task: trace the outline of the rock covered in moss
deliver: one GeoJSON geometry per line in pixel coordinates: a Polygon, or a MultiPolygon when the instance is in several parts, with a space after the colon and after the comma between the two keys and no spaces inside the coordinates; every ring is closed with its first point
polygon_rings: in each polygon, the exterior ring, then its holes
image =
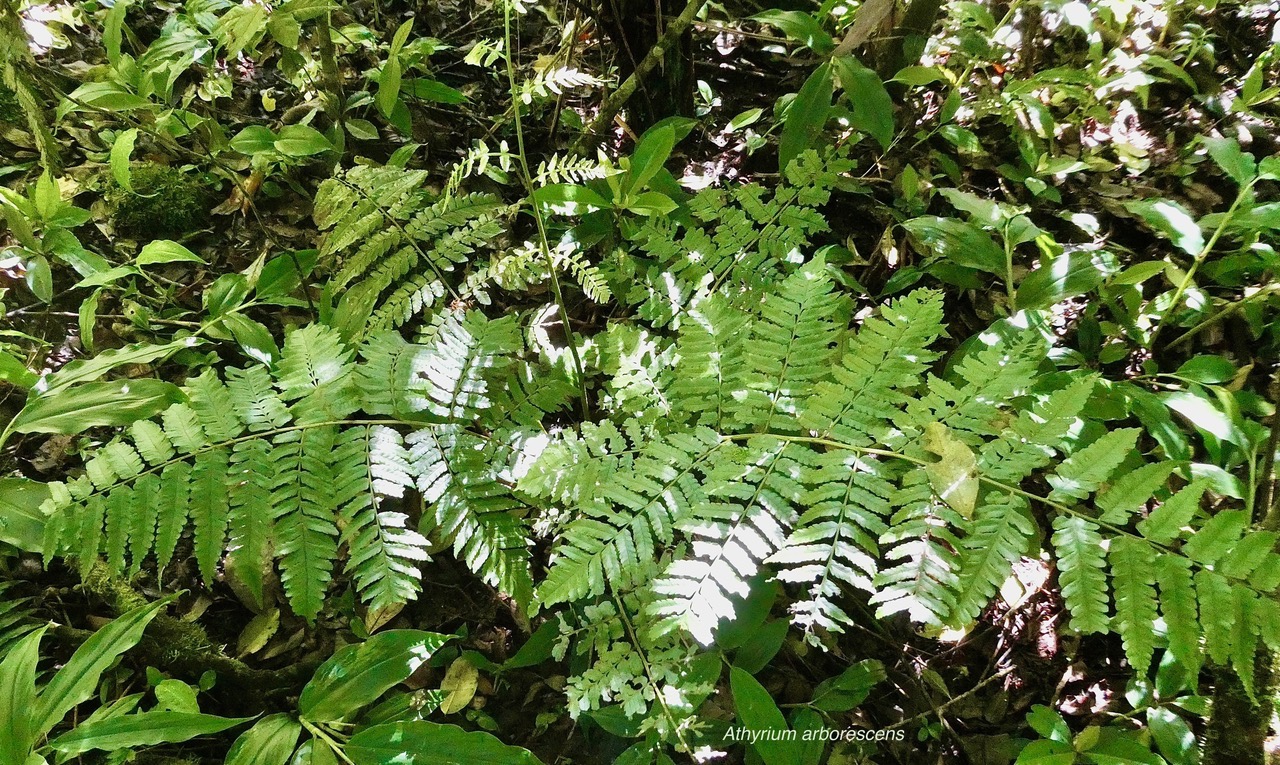
{"type": "Polygon", "coordinates": [[[198,176],[175,167],[152,163],[141,163],[131,166],[131,178],[132,192],[111,181],[105,196],[112,223],[118,232],[142,238],[174,238],[188,233],[204,225],[207,219],[210,200],[208,190],[198,176]]]}

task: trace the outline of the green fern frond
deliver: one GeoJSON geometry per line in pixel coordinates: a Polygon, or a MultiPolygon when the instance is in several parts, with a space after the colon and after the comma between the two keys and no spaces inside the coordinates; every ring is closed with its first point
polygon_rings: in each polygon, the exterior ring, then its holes
{"type": "Polygon", "coordinates": [[[789,527],[795,522],[804,487],[798,480],[804,451],[762,435],[744,446],[719,449],[705,471],[705,500],[692,505],[687,515],[675,522],[692,540],[691,554],[670,564],[651,588],[658,598],[646,610],[658,621],[650,628],[656,636],[680,627],[705,646],[711,643],[716,626],[723,619],[731,619],[736,610],[732,599],[745,597],[750,589],[746,582],[758,572],[762,562],[784,545],[789,527]]]}
{"type": "Polygon", "coordinates": [[[1106,632],[1109,622],[1108,599],[1108,583],[1102,539],[1098,525],[1082,517],[1059,515],[1053,521],[1054,532],[1052,539],[1059,570],[1059,582],[1063,598],[1071,615],[1071,628],[1081,633],[1106,632]]]}
{"type": "Polygon", "coordinates": [[[1124,536],[1111,540],[1108,558],[1111,564],[1112,583],[1115,595],[1115,626],[1121,637],[1129,664],[1141,675],[1145,675],[1149,668],[1154,650],[1154,629],[1157,612],[1155,565],[1156,552],[1146,541],[1124,536]]]}
{"type": "Polygon", "coordinates": [[[784,280],[777,291],[764,299],[759,320],[753,326],[745,355],[747,367],[745,396],[732,407],[733,420],[744,429],[778,427],[785,432],[794,429],[794,416],[814,384],[829,374],[841,326],[847,324],[850,305],[835,292],[824,262],[818,258],[784,280]]]}
{"type": "Polygon", "coordinates": [[[524,507],[493,472],[494,455],[479,438],[451,425],[426,427],[409,434],[409,458],[417,478],[417,486],[426,504],[422,527],[424,533],[437,535],[441,542],[450,544],[470,569],[523,607],[533,601],[533,585],[530,567],[528,532],[523,517],[524,507]]]}
{"type": "Polygon", "coordinates": [[[792,604],[793,622],[811,635],[816,628],[839,633],[854,622],[837,603],[844,585],[870,593],[875,591],[873,583],[878,571],[878,538],[888,529],[885,520],[891,510],[888,499],[893,490],[892,484],[882,476],[886,469],[873,459],[836,451],[819,456],[804,478],[809,487],[800,503],[805,509],[783,547],[764,562],[775,569],[779,580],[806,586],[805,594],[792,604]]]}
{"type": "Polygon", "coordinates": [[[877,317],[869,318],[861,327],[832,373],[833,380],[818,382],[799,416],[800,423],[824,437],[840,439],[844,443],[862,445],[882,441],[896,413],[910,399],[907,391],[919,384],[921,376],[938,356],[929,347],[943,333],[942,293],[920,291],[886,305],[877,317]]]}
{"type": "Polygon", "coordinates": [[[885,555],[886,561],[898,563],[878,573],[874,583],[878,589],[870,601],[878,605],[877,615],[881,617],[905,611],[913,621],[934,625],[943,624],[954,608],[961,544],[954,529],[964,527],[965,519],[934,496],[922,471],[915,471],[907,476],[903,487],[896,492],[891,501],[900,508],[891,518],[890,527],[881,537],[880,542],[889,548],[885,555]]]}
{"type": "Polygon", "coordinates": [[[948,620],[954,625],[966,625],[976,619],[990,602],[1012,571],[1014,565],[1026,552],[1036,533],[1036,528],[1025,499],[1017,496],[997,495],[978,505],[973,518],[971,529],[961,542],[959,570],[955,603],[948,620]]]}
{"type": "Polygon", "coordinates": [[[537,590],[538,602],[547,605],[603,594],[610,584],[619,587],[631,586],[640,561],[651,560],[657,547],[672,542],[676,524],[691,514],[695,505],[707,503],[699,479],[714,456],[724,446],[717,434],[707,429],[677,433],[647,444],[642,453],[625,471],[612,454],[627,444],[615,430],[606,426],[590,434],[593,438],[570,442],[560,451],[545,455],[538,462],[551,466],[581,450],[588,456],[603,455],[584,464],[591,466],[578,471],[570,479],[541,484],[536,472],[522,480],[521,487],[576,500],[584,514],[565,528],[548,574],[537,590]]]}

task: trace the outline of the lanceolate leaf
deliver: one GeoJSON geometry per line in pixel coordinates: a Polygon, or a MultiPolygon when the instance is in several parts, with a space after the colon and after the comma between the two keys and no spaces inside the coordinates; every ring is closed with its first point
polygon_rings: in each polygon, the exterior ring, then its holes
{"type": "Polygon", "coordinates": [[[401,765],[456,765],[461,762],[470,765],[541,765],[541,761],[529,751],[505,744],[490,734],[478,731],[468,732],[456,726],[423,721],[380,725],[363,730],[352,737],[345,747],[345,753],[355,765],[385,765],[392,762],[401,765]]]}
{"type": "Polygon", "coordinates": [[[801,88],[788,110],[779,144],[779,169],[785,172],[788,164],[817,141],[830,113],[833,89],[830,63],[825,63],[818,66],[801,88]]]}
{"type": "Polygon", "coordinates": [[[179,743],[195,737],[214,734],[246,722],[253,718],[227,718],[195,713],[159,711],[119,716],[80,725],[50,742],[50,746],[66,755],[75,755],[94,750],[112,751],[168,743],[179,743]]]}
{"type": "Polygon", "coordinates": [[[41,692],[32,710],[32,732],[36,738],[44,736],[77,705],[89,699],[96,691],[101,674],[114,663],[118,656],[134,646],[141,639],[144,629],[168,603],[166,599],[127,612],[100,629],[81,645],[41,692]]]}
{"type": "Polygon", "coordinates": [[[304,689],[299,700],[299,711],[307,719],[320,722],[336,721],[376,700],[384,692],[407,678],[451,637],[414,630],[395,630],[378,634],[359,644],[345,647],[336,653],[320,667],[304,689]]]}

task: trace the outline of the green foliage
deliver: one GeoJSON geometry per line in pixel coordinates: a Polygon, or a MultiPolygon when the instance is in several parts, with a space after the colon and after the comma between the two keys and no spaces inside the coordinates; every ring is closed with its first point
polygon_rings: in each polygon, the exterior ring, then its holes
{"type": "Polygon", "coordinates": [[[87,462],[83,477],[56,485],[48,502],[45,553],[71,555],[86,572],[101,553],[113,571],[136,570],[149,560],[163,568],[172,559],[184,530],[190,533],[194,555],[205,582],[215,581],[220,563],[233,570],[257,604],[263,604],[268,571],[277,564],[284,593],[296,613],[313,620],[321,610],[336,568],[346,574],[369,609],[369,625],[383,624],[421,590],[417,565],[426,558],[427,541],[405,511],[406,492],[416,489],[433,504],[420,529],[450,543],[478,573],[524,603],[531,593],[525,528],[518,514],[522,506],[499,481],[492,450],[466,429],[480,409],[488,408],[490,379],[500,379],[520,341],[509,323],[471,314],[446,320],[428,345],[412,346],[395,337],[376,336],[360,353],[370,361],[359,363],[334,330],[316,325],[290,333],[276,366],[228,370],[225,382],[209,371],[188,381],[185,401],[167,408],[158,422],[141,419],[87,462]]]}
{"type": "Polygon", "coordinates": [[[184,236],[203,226],[207,220],[210,194],[203,182],[181,168],[149,162],[132,165],[129,172],[132,190],[124,188],[115,181],[104,193],[113,226],[122,234],[146,239],[184,236]]]}
{"type": "Polygon", "coordinates": [[[94,696],[102,674],[141,639],[144,629],[168,603],[167,599],[129,611],[95,632],[47,682],[37,687],[38,650],[46,630],[43,626],[21,639],[0,663],[0,686],[4,691],[0,707],[0,764],[24,765],[54,750],[62,757],[97,750],[112,750],[170,742],[181,742],[196,737],[220,732],[246,721],[201,714],[197,711],[176,712],[159,709],[134,713],[140,697],[136,696],[113,709],[106,706],[75,725],[72,729],[45,741],[52,731],[71,711],[94,696]]]}

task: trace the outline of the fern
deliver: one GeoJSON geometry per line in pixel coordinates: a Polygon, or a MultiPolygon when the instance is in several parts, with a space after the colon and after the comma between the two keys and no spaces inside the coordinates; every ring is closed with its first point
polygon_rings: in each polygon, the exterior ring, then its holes
{"type": "Polygon", "coordinates": [[[679,220],[658,215],[646,219],[630,232],[630,238],[646,257],[640,263],[615,264],[611,280],[629,287],[624,293],[628,301],[638,305],[639,316],[659,326],[679,326],[686,310],[703,297],[718,292],[735,296],[744,289],[759,294],[786,275],[789,265],[801,262],[799,254],[814,235],[827,229],[825,220],[816,208],[826,203],[840,173],[852,166],[838,154],[824,160],[810,150],[788,167],[787,183],[770,192],[758,185],[748,184],[728,190],[715,188],[702,191],[688,202],[690,216],[679,220]],[[631,270],[639,271],[643,280],[632,288],[631,270]]]}
{"type": "Polygon", "coordinates": [[[410,345],[397,337],[375,336],[362,350],[362,363],[335,331],[318,324],[289,333],[276,367],[229,370],[225,384],[209,371],[188,381],[188,403],[174,404],[157,421],[141,421],[87,460],[84,477],[50,487],[47,553],[77,558],[84,572],[102,555],[112,571],[137,570],[150,554],[161,567],[170,561],[186,533],[203,580],[213,582],[223,567],[234,573],[258,608],[266,605],[269,569],[277,566],[284,595],[296,613],[311,620],[319,613],[338,566],[369,608],[369,625],[380,624],[420,591],[418,564],[427,559],[428,540],[412,524],[412,501],[420,487],[431,504],[422,531],[441,533],[478,572],[523,603],[531,597],[527,549],[519,505],[495,473],[485,484],[476,478],[490,468],[492,454],[473,448],[482,441],[461,429],[490,407],[489,378],[501,379],[522,344],[511,320],[489,321],[474,313],[444,317],[429,345],[410,345]],[[447,453],[457,477],[447,492],[431,487],[434,466],[422,456],[421,444],[447,426],[459,447],[447,453]],[[391,416],[384,420],[352,419],[357,414],[391,416]]]}
{"type": "Polygon", "coordinates": [[[427,174],[390,167],[358,166],[322,183],[316,194],[314,218],[321,231],[328,231],[320,249],[320,263],[331,273],[327,289],[331,295],[340,295],[332,324],[341,330],[345,338],[358,341],[366,335],[370,318],[374,328],[400,327],[446,292],[458,297],[457,284],[463,279],[450,275],[480,250],[487,249],[504,231],[497,218],[506,207],[494,196],[482,194],[447,195],[434,200],[422,191],[427,174]]]}

